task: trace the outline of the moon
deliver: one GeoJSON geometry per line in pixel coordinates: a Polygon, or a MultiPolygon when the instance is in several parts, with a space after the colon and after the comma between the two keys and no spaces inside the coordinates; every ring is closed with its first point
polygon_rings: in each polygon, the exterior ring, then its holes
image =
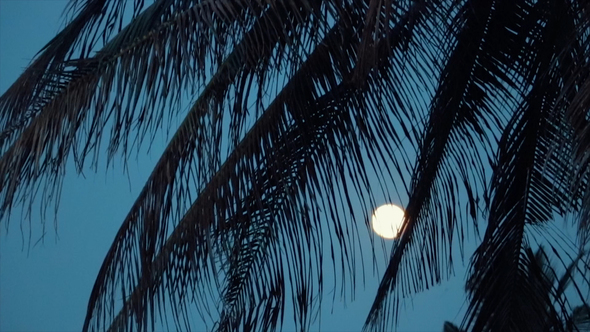
{"type": "Polygon", "coordinates": [[[399,206],[392,204],[385,204],[375,209],[372,215],[372,227],[375,233],[385,239],[396,239],[399,235],[399,231],[402,225],[405,211],[399,206]]]}

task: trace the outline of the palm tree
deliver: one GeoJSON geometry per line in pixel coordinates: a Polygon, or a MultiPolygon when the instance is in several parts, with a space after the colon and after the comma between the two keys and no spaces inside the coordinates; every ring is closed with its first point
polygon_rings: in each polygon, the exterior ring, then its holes
{"type": "MultiPolygon", "coordinates": [[[[463,321],[463,326],[481,329],[477,325],[484,325],[486,330],[497,330],[502,329],[506,330],[535,331],[587,331],[590,326],[589,306],[585,303],[576,307],[571,310],[564,294],[566,289],[574,280],[574,276],[579,270],[578,266],[583,256],[583,252],[573,259],[561,277],[557,278],[556,269],[550,263],[544,248],[540,246],[534,254],[530,248],[526,248],[524,264],[521,269],[523,274],[528,281],[526,285],[532,289],[522,288],[518,293],[513,295],[509,310],[519,314],[511,316],[512,320],[494,318],[486,321],[491,314],[486,312],[489,303],[493,304],[505,295],[497,294],[482,300],[483,304],[475,311],[473,306],[469,306],[467,313],[463,321]]],[[[444,322],[443,332],[455,332],[466,331],[449,322],[444,322]]],[[[475,302],[479,301],[476,294],[471,300],[475,302]]]]}
{"type": "MultiPolygon", "coordinates": [[[[157,0],[152,3],[109,0],[71,0],[69,24],[41,50],[33,62],[0,99],[0,214],[6,224],[14,204],[33,204],[39,191],[44,209],[58,197],[67,160],[73,160],[79,172],[89,163],[95,167],[105,144],[107,165],[117,158],[127,160],[132,149],[153,138],[155,130],[175,117],[186,94],[197,96],[121,226],[105,258],[90,297],[84,330],[154,329],[156,318],[172,318],[177,329],[187,329],[193,304],[201,315],[214,315],[216,330],[266,330],[281,327],[288,299],[292,302],[298,329],[308,329],[325,285],[324,267],[332,268],[337,283],[354,286],[358,230],[363,221],[353,217],[356,211],[374,208],[377,195],[407,197],[405,221],[366,321],[365,329],[380,331],[392,326],[397,316],[400,299],[439,283],[452,272],[453,247],[462,250],[469,224],[477,228],[480,215],[487,218],[486,232],[470,264],[470,311],[483,321],[509,322],[516,313],[505,310],[521,288],[537,291],[523,275],[528,236],[548,236],[538,229],[554,221],[554,213],[575,215],[579,247],[587,245],[590,192],[588,188],[589,19],[589,1],[557,0],[357,0],[339,1],[157,0]]],[[[530,319],[550,319],[545,311],[533,311],[530,319]]],[[[472,329],[490,329],[474,320],[472,329]]]]}

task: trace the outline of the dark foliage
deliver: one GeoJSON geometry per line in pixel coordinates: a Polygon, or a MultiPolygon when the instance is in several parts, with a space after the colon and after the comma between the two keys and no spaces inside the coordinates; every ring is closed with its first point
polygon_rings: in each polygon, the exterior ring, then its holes
{"type": "Polygon", "coordinates": [[[570,329],[569,321],[588,316],[587,305],[573,310],[568,301],[533,269],[529,242],[546,240],[567,269],[571,262],[587,257],[565,257],[563,242],[551,241],[555,216],[569,216],[578,228],[577,248],[587,247],[590,214],[589,163],[590,157],[589,2],[569,0],[337,0],[333,1],[159,0],[147,4],[142,0],[71,0],[71,23],[43,48],[23,75],[0,97],[0,218],[7,224],[14,205],[41,201],[44,209],[58,198],[67,160],[74,160],[78,172],[105,157],[108,166],[116,157],[127,162],[133,149],[151,140],[164,123],[181,115],[180,104],[191,95],[196,97],[121,226],[101,268],[89,300],[84,330],[153,330],[158,319],[173,318],[176,330],[189,329],[189,314],[213,318],[215,330],[272,330],[282,327],[287,300],[293,304],[296,327],[306,331],[318,311],[330,267],[334,289],[356,288],[360,253],[359,229],[369,222],[355,217],[357,210],[369,211],[376,206],[376,197],[408,197],[405,221],[364,326],[366,330],[382,331],[394,325],[401,299],[439,283],[452,273],[453,252],[463,250],[468,230],[487,218],[485,235],[471,260],[467,288],[470,301],[463,327],[473,330],[509,331],[538,330],[536,325],[517,319],[526,313],[527,321],[570,329]],[[518,310],[525,298],[532,303],[525,313],[518,310]]]}

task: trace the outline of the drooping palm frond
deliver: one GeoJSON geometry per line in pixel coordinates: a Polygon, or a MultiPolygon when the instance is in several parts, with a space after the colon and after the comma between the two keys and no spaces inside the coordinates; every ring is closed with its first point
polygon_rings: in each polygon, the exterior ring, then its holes
{"type": "MultiPolygon", "coordinates": [[[[300,108],[306,105],[305,96],[313,100],[314,86],[320,80],[334,84],[338,70],[331,65],[330,61],[331,49],[339,51],[335,48],[320,47],[310,55],[306,63],[283,90],[284,92],[275,98],[275,103],[267,109],[251,130],[212,178],[205,182],[200,195],[195,204],[210,207],[209,213],[214,213],[215,204],[226,204],[230,206],[235,195],[245,191],[247,197],[252,195],[249,184],[245,183],[240,186],[240,182],[254,180],[253,176],[258,164],[267,160],[273,160],[270,156],[266,157],[264,147],[270,148],[275,144],[286,139],[281,137],[289,130],[289,110],[288,106],[300,108]],[[223,191],[224,186],[232,186],[227,188],[223,191]],[[243,174],[237,178],[235,174],[243,174]],[[210,195],[216,195],[214,200],[210,195]]],[[[149,215],[136,217],[132,210],[128,223],[124,224],[110,254],[106,259],[101,272],[94,290],[89,313],[88,318],[99,319],[93,311],[95,305],[100,309],[103,293],[110,288],[110,292],[119,291],[118,287],[108,286],[111,282],[117,282],[108,275],[124,274],[133,259],[132,252],[128,252],[126,243],[134,244],[134,239],[126,234],[142,234],[142,224],[151,220],[149,215]],[[114,269],[114,272],[105,272],[114,269]],[[137,233],[133,229],[138,229],[137,233]],[[92,304],[95,300],[97,304],[92,304]]],[[[185,241],[195,242],[194,246],[210,245],[201,238],[204,234],[200,234],[210,227],[217,218],[221,218],[220,223],[226,223],[225,219],[226,213],[222,212],[219,217],[213,216],[203,225],[193,224],[194,220],[187,217],[180,224],[172,235],[170,239],[180,238],[182,227],[199,227],[191,233],[185,233],[184,236],[189,236],[185,241]]],[[[199,154],[199,145],[194,143],[195,135],[200,133],[200,126],[192,125],[190,121],[186,120],[179,130],[188,134],[175,137],[169,145],[170,150],[180,147],[192,146],[192,150],[184,150],[189,154],[199,154]]],[[[162,259],[168,259],[167,254],[161,254],[157,251],[166,253],[183,247],[180,240],[170,241],[168,245],[159,244],[150,255],[159,255],[163,258],[147,257],[144,264],[149,266],[153,259],[155,263],[162,259]]],[[[187,159],[186,166],[178,168],[182,175],[175,179],[170,176],[170,181],[186,182],[196,180],[187,177],[193,175],[182,168],[187,167],[195,167],[195,172],[199,172],[199,165],[194,166],[190,164],[191,159],[187,159]]],[[[233,207],[234,211],[228,211],[234,214],[248,207],[249,202],[245,198],[245,202],[233,207]]],[[[330,40],[328,45],[342,41],[337,33],[331,33],[327,36],[330,40]]],[[[132,300],[137,296],[134,290],[138,282],[128,284],[124,284],[124,288],[130,289],[132,300]]],[[[190,247],[184,247],[188,251],[179,253],[178,257],[197,255],[199,253],[190,251],[196,248],[190,247]]],[[[142,206],[138,204],[138,208],[155,212],[159,211],[158,207],[142,206]]],[[[162,199],[162,204],[167,204],[167,208],[172,208],[172,199],[162,199]]],[[[157,269],[174,268],[165,264],[154,264],[157,269]]],[[[162,233],[159,240],[167,240],[161,236],[167,235],[165,230],[156,230],[154,234],[162,233]]],[[[196,106],[188,116],[193,118],[193,112],[200,110],[196,106]]],[[[153,271],[152,274],[157,276],[161,275],[163,271],[153,271]]],[[[170,159],[164,154],[161,161],[166,161],[170,159]]],[[[161,185],[162,181],[155,177],[154,181],[161,185]]],[[[223,236],[224,232],[218,231],[216,236],[223,236]]],[[[162,217],[161,223],[165,225],[167,220],[162,217]]],[[[257,201],[255,196],[250,198],[254,203],[257,201]]],[[[123,313],[121,317],[127,320],[127,315],[123,313]]],[[[229,249],[233,246],[221,243],[229,249]]],[[[201,272],[196,269],[195,273],[206,273],[210,271],[201,272]]],[[[150,273],[142,277],[150,279],[150,273]]],[[[182,276],[178,278],[189,278],[191,275],[182,276]]],[[[175,214],[168,217],[183,217],[175,214]]],[[[182,198],[183,193],[179,192],[178,197],[182,198]]],[[[130,304],[123,310],[130,310],[130,304]]],[[[222,211],[225,207],[221,206],[217,208],[222,211]]],[[[231,224],[240,225],[236,220],[231,224]]],[[[142,278],[140,273],[134,278],[142,278]]],[[[342,63],[338,66],[346,66],[346,63],[342,63]]],[[[182,293],[186,290],[177,289],[182,293]]],[[[171,187],[176,182],[170,182],[171,187]]],[[[255,212],[246,210],[249,214],[255,212]]],[[[199,211],[195,207],[192,211],[199,211]]],[[[116,294],[109,294],[113,298],[116,294]]],[[[208,252],[214,249],[209,247],[208,252]]],[[[279,176],[275,181],[281,180],[279,176]]],[[[158,220],[152,220],[153,224],[158,220]]],[[[212,251],[209,255],[215,255],[212,251]]],[[[131,269],[128,273],[134,273],[131,269]]],[[[169,263],[174,263],[172,259],[169,263]]]]}
{"type": "MultiPolygon", "coordinates": [[[[529,247],[524,249],[523,270],[526,274],[527,279],[527,283],[536,285],[536,289],[533,297],[521,294],[513,296],[518,299],[517,310],[520,316],[521,328],[526,326],[527,330],[542,331],[555,331],[564,330],[568,331],[585,330],[584,311],[585,305],[574,308],[570,315],[570,311],[560,312],[565,309],[564,293],[567,286],[571,284],[574,279],[574,275],[580,262],[584,255],[583,251],[575,257],[567,267],[559,279],[555,269],[551,264],[549,258],[542,245],[533,253],[529,247]],[[529,304],[540,297],[546,299],[545,303],[551,303],[552,304],[543,310],[543,319],[539,320],[539,314],[534,311],[541,308],[536,304],[533,305],[529,304]],[[559,315],[560,320],[555,320],[555,315],[559,315]]],[[[444,322],[443,331],[455,332],[464,331],[450,322],[444,322]]]]}
{"type": "MultiPolygon", "coordinates": [[[[0,161],[2,205],[1,213],[5,216],[19,196],[24,201],[34,197],[26,197],[45,180],[44,195],[52,198],[58,189],[66,160],[71,152],[80,170],[89,154],[94,153],[94,163],[98,162],[101,140],[110,123],[111,129],[108,150],[110,159],[121,149],[125,159],[131,144],[127,141],[131,133],[135,133],[136,142],[160,125],[166,113],[175,114],[169,110],[177,105],[186,86],[197,88],[206,82],[208,72],[219,70],[216,78],[222,85],[213,86],[208,98],[222,98],[229,92],[221,87],[234,81],[245,64],[260,73],[282,61],[278,54],[265,54],[278,39],[289,41],[296,47],[307,40],[293,37],[284,28],[296,28],[293,24],[301,15],[300,10],[318,10],[309,4],[299,7],[295,2],[286,6],[273,6],[266,19],[266,30],[258,26],[249,37],[243,36],[258,19],[264,5],[257,2],[231,2],[218,6],[214,1],[159,0],[145,10],[90,58],[83,57],[65,60],[52,76],[42,81],[43,99],[32,106],[37,114],[27,125],[18,127],[13,140],[5,140],[0,161]],[[226,55],[242,36],[249,41],[236,51],[233,57],[226,59],[226,55]],[[276,34],[266,36],[260,32],[276,30],[276,34]],[[252,65],[264,64],[263,68],[252,65]]],[[[2,97],[7,100],[24,96],[25,92],[8,90],[2,97]]],[[[30,106],[9,104],[6,106],[22,109],[30,106]]],[[[322,29],[310,29],[315,33],[320,33],[322,29]]],[[[241,82],[242,90],[249,83],[241,82]]]]}
{"type": "MultiPolygon", "coordinates": [[[[142,318],[156,316],[153,305],[161,306],[165,294],[174,303],[182,303],[187,292],[201,299],[209,296],[201,283],[217,279],[226,280],[221,295],[223,306],[217,328],[234,330],[256,326],[273,327],[280,323],[287,290],[292,294],[298,324],[306,328],[313,309],[314,296],[321,295],[324,256],[320,206],[334,222],[330,234],[337,234],[330,242],[330,252],[343,252],[340,267],[354,265],[353,238],[351,234],[356,226],[340,221],[335,205],[342,201],[352,209],[350,197],[338,195],[335,186],[349,174],[353,174],[354,190],[367,194],[365,170],[358,166],[362,159],[359,143],[355,141],[354,126],[348,112],[356,109],[358,121],[383,121],[382,110],[362,101],[369,95],[374,99],[391,83],[359,84],[358,67],[350,68],[356,50],[360,41],[354,37],[363,26],[364,7],[359,12],[349,9],[346,16],[336,21],[335,25],[265,111],[206,186],[164,245],[156,244],[150,258],[142,260],[141,264],[150,273],[139,273],[129,267],[138,264],[132,250],[121,251],[107,258],[102,270],[114,275],[129,275],[129,283],[100,273],[90,304],[86,327],[100,329],[108,322],[109,305],[121,286],[115,286],[120,280],[129,292],[123,308],[111,324],[111,328],[118,329],[138,321],[140,329],[151,325],[142,318]],[[353,151],[352,155],[340,151],[343,147],[353,151]],[[179,263],[185,273],[177,274],[179,263]],[[308,248],[301,252],[302,241],[308,248]],[[321,192],[326,197],[318,201],[321,192]],[[347,48],[338,47],[343,41],[347,48]],[[364,92],[371,85],[374,90],[364,92]],[[233,174],[243,174],[239,179],[233,174]]],[[[382,64],[391,61],[392,48],[404,50],[411,36],[400,33],[400,29],[407,29],[423,9],[423,5],[413,5],[397,18],[399,24],[391,28],[391,38],[375,47],[377,55],[369,65],[368,76],[390,75],[382,64]]],[[[382,122],[383,130],[376,131],[384,138],[401,139],[382,122]]],[[[124,248],[134,237],[119,236],[113,248],[124,248]]],[[[175,317],[184,316],[185,307],[172,307],[175,317]]],[[[375,137],[367,137],[364,141],[373,142],[375,137]]]]}
{"type": "MultiPolygon", "coordinates": [[[[61,32],[46,45],[27,69],[0,99],[0,145],[4,150],[22,130],[30,120],[39,114],[45,103],[50,102],[54,95],[68,84],[69,77],[68,73],[73,74],[67,67],[68,60],[87,58],[99,42],[108,40],[114,30],[121,29],[123,15],[127,6],[131,2],[114,0],[92,0],[82,4],[77,1],[71,1],[67,10],[75,16],[64,28],[61,32]]],[[[133,1],[133,16],[137,15],[143,8],[143,0],[133,1]]]]}
{"type": "MultiPolygon", "coordinates": [[[[570,81],[566,82],[565,90],[571,93],[569,106],[566,115],[575,133],[575,139],[573,145],[577,166],[576,173],[579,178],[583,179],[587,179],[589,175],[588,169],[590,138],[590,123],[588,120],[588,111],[590,107],[588,96],[589,96],[590,82],[587,77],[590,75],[590,67],[588,64],[588,58],[582,58],[577,63],[571,64],[570,70],[572,74],[570,81]]],[[[587,181],[580,181],[578,185],[574,186],[572,190],[584,192],[584,197],[580,205],[581,207],[578,218],[578,236],[581,243],[586,245],[590,239],[589,226],[588,220],[590,220],[590,189],[587,185],[587,181]]],[[[586,51],[590,45],[589,35],[587,31],[590,26],[590,3],[587,1],[579,1],[577,7],[579,14],[576,18],[576,42],[580,44],[586,51]]]]}
{"type": "Polygon", "coordinates": [[[461,245],[464,240],[462,213],[457,204],[457,196],[466,194],[469,198],[469,215],[475,221],[478,192],[485,183],[486,177],[481,154],[488,151],[490,135],[504,122],[505,107],[513,103],[513,93],[509,93],[508,88],[521,89],[521,83],[513,73],[511,52],[519,43],[518,36],[514,32],[527,9],[513,1],[466,1],[456,10],[449,29],[456,36],[454,41],[449,41],[450,55],[439,80],[439,86],[430,108],[430,115],[412,178],[409,201],[401,237],[394,247],[391,258],[366,324],[366,329],[383,330],[391,325],[397,314],[399,297],[392,303],[387,301],[389,293],[394,292],[403,296],[432,286],[450,274],[451,270],[453,237],[457,234],[461,245]],[[459,183],[464,183],[464,190],[460,188],[459,183]]]}
{"type": "Polygon", "coordinates": [[[14,201],[32,202],[37,188],[43,185],[46,198],[58,191],[67,158],[73,157],[79,172],[91,155],[96,166],[105,131],[112,130],[107,141],[107,165],[119,152],[126,161],[131,146],[138,145],[174,114],[186,90],[199,95],[164,152],[121,227],[103,263],[90,298],[84,330],[149,330],[171,319],[177,329],[190,329],[191,306],[219,331],[280,329],[290,300],[297,329],[307,330],[320,306],[326,283],[325,265],[332,266],[334,288],[356,287],[358,251],[364,250],[358,238],[358,208],[368,211],[376,205],[369,173],[375,173],[384,197],[391,195],[384,178],[397,187],[399,181],[409,197],[406,219],[364,328],[383,331],[397,318],[399,299],[438,283],[452,272],[453,246],[462,250],[467,226],[477,219],[484,198],[489,212],[487,233],[473,260],[469,285],[472,300],[465,324],[472,329],[523,328],[513,312],[527,297],[539,302],[526,310],[527,315],[554,326],[563,311],[548,305],[547,286],[525,245],[525,226],[547,223],[554,213],[590,206],[580,198],[588,192],[584,137],[587,58],[587,6],[584,1],[464,0],[433,1],[391,0],[260,1],[158,0],[146,8],[137,0],[132,21],[114,37],[109,38],[114,22],[122,19],[124,2],[94,1],[81,8],[71,27],[81,27],[77,34],[70,28],[53,42],[18,82],[32,82],[23,88],[11,88],[0,100],[0,150],[0,216],[8,216],[14,201]],[[486,159],[492,160],[493,174],[489,186],[486,159]],[[101,49],[95,41],[94,31],[104,40],[101,49]],[[92,11],[112,8],[107,16],[92,11]],[[407,186],[403,177],[412,171],[411,182],[407,186]]]}
{"type": "Polygon", "coordinates": [[[464,322],[466,328],[475,330],[536,331],[542,330],[547,326],[563,329],[561,315],[568,311],[562,307],[554,310],[555,294],[546,290],[550,285],[540,272],[531,270],[532,254],[527,251],[526,226],[534,227],[552,220],[554,211],[563,213],[571,208],[571,203],[580,198],[577,192],[572,192],[573,159],[570,136],[569,143],[561,138],[572,132],[565,118],[568,99],[560,99],[561,88],[570,78],[569,66],[576,61],[578,54],[565,48],[563,36],[574,35],[573,15],[578,11],[567,0],[533,4],[529,11],[530,19],[522,32],[530,42],[530,48],[525,48],[522,59],[514,59],[533,69],[530,76],[532,87],[504,131],[491,184],[492,198],[486,234],[472,260],[469,280],[467,286],[471,300],[464,322]]]}

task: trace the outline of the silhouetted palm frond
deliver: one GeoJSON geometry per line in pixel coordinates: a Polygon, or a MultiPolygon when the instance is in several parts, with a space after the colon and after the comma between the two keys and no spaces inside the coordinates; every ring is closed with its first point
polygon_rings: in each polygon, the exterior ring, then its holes
{"type": "MultiPolygon", "coordinates": [[[[372,84],[373,91],[364,90],[371,85],[359,84],[359,75],[390,75],[380,63],[387,62],[396,47],[403,49],[408,42],[397,29],[392,29],[390,39],[375,48],[375,65],[381,71],[349,67],[360,41],[354,37],[363,25],[363,11],[356,13],[351,7],[346,17],[341,17],[265,111],[206,186],[165,244],[155,244],[163,247],[148,268],[150,272],[130,276],[141,280],[125,287],[131,295],[114,324],[128,324],[142,315],[155,296],[162,297],[160,292],[168,291],[173,303],[181,302],[188,284],[190,292],[199,294],[198,298],[205,298],[211,294],[202,293],[201,284],[190,284],[193,279],[210,280],[210,273],[226,281],[220,295],[223,301],[218,329],[250,328],[254,326],[274,327],[282,313],[286,293],[290,291],[298,320],[303,327],[307,326],[313,305],[313,294],[321,293],[323,244],[321,218],[316,207],[320,204],[334,222],[328,231],[338,236],[330,242],[330,252],[353,252],[351,233],[357,226],[341,222],[335,205],[342,201],[352,208],[349,197],[341,197],[332,189],[349,174],[355,174],[353,181],[357,191],[366,185],[366,171],[357,167],[363,157],[353,131],[355,121],[367,121],[366,115],[387,121],[380,109],[365,102],[367,96],[376,99],[388,82],[372,84]],[[180,261],[190,273],[180,274],[174,273],[180,261]],[[327,201],[317,202],[313,197],[310,203],[306,196],[317,197],[321,193],[327,201]],[[339,146],[351,147],[354,153],[341,153],[339,146]],[[301,253],[301,242],[307,242],[309,253],[301,253]],[[233,180],[235,173],[248,175],[233,180]],[[287,256],[280,255],[282,248],[287,248],[287,256]],[[150,289],[142,289],[142,284],[150,285],[150,289]],[[227,206],[234,207],[234,211],[227,212],[227,206]],[[348,112],[359,114],[352,119],[348,112]]],[[[117,274],[135,273],[125,261],[124,251],[108,258],[102,269],[120,269],[117,274]]],[[[101,297],[115,280],[99,277],[99,282],[107,282],[106,287],[97,283],[91,302],[97,299],[98,309],[103,306],[101,297]]],[[[411,21],[423,7],[414,5],[396,19],[411,21]]],[[[338,263],[343,270],[354,258],[345,254],[338,263]]],[[[393,131],[381,133],[400,142],[393,131]]],[[[174,316],[182,316],[183,308],[173,308],[174,316]]],[[[365,137],[365,144],[374,144],[375,137],[365,137]]],[[[121,236],[117,241],[128,242],[130,236],[121,236]]],[[[107,293],[107,299],[116,295],[107,293]]],[[[410,22],[399,26],[406,28],[410,22]]]]}
{"type": "MultiPolygon", "coordinates": [[[[510,310],[512,314],[512,321],[505,320],[509,316],[493,314],[491,318],[484,303],[479,307],[482,311],[468,311],[464,321],[469,324],[473,323],[474,328],[490,330],[500,327],[510,330],[553,331],[571,331],[584,330],[586,305],[576,307],[571,311],[564,297],[565,290],[572,282],[584,255],[583,251],[568,265],[562,276],[558,278],[554,267],[550,264],[549,258],[541,245],[534,254],[528,246],[524,251],[522,273],[527,280],[522,281],[518,279],[512,280],[511,284],[519,284],[525,287],[535,287],[533,291],[516,287],[516,293],[511,294],[510,310]],[[487,315],[482,319],[478,318],[479,314],[487,315]],[[482,323],[482,327],[476,326],[482,323]]],[[[458,332],[463,330],[449,322],[444,322],[443,331],[454,331],[458,332]]],[[[475,296],[472,300],[478,300],[475,296]]]]}
{"type": "Polygon", "coordinates": [[[554,211],[563,213],[569,209],[569,204],[579,199],[578,191],[573,191],[573,162],[571,129],[565,118],[565,110],[569,102],[567,94],[560,99],[560,87],[572,78],[571,65],[579,60],[576,45],[565,45],[562,36],[575,35],[573,17],[577,11],[568,1],[539,2],[530,7],[530,29],[526,36],[531,40],[529,52],[522,52],[526,59],[516,59],[525,65],[534,64],[530,77],[532,86],[510,121],[499,144],[499,152],[491,184],[492,198],[486,234],[482,243],[473,258],[468,288],[472,297],[465,324],[471,329],[480,330],[535,331],[541,328],[531,323],[544,324],[546,318],[551,326],[559,326],[558,311],[546,312],[547,308],[553,308],[551,300],[543,290],[543,285],[529,269],[531,257],[527,254],[525,233],[527,225],[533,226],[552,220],[554,211]],[[530,308],[526,315],[520,311],[522,301],[527,301],[530,308]]]}
{"type": "Polygon", "coordinates": [[[75,16],[64,28],[61,32],[44,47],[24,73],[8,90],[0,99],[0,145],[4,149],[15,140],[30,121],[61,91],[66,89],[76,76],[82,74],[70,68],[70,60],[88,57],[90,53],[96,46],[109,40],[113,31],[122,28],[122,17],[128,4],[133,3],[133,16],[138,15],[143,6],[143,0],[137,0],[133,2],[108,0],[90,0],[83,4],[78,1],[71,1],[67,11],[75,16]]]}
{"type": "MultiPolygon", "coordinates": [[[[355,288],[359,253],[367,249],[360,244],[358,210],[369,211],[377,205],[375,197],[408,196],[405,221],[365,324],[365,330],[383,331],[396,322],[400,299],[433,286],[451,274],[454,250],[463,251],[467,230],[483,215],[488,219],[485,236],[471,262],[469,282],[470,304],[464,326],[476,330],[536,329],[517,320],[523,313],[537,324],[557,326],[565,307],[552,306],[559,292],[534,263],[539,260],[527,248],[527,229],[549,224],[556,214],[578,213],[580,247],[586,246],[590,203],[588,160],[588,71],[590,23],[588,1],[462,0],[380,0],[270,1],[156,0],[150,6],[135,0],[129,24],[125,25],[125,1],[72,1],[73,19],[60,35],[50,42],[16,83],[0,99],[0,216],[6,223],[15,202],[32,204],[40,187],[44,206],[59,193],[67,159],[72,157],[79,172],[89,161],[95,168],[106,143],[107,165],[119,154],[126,163],[130,152],[175,117],[184,98],[197,96],[121,226],[101,268],[90,297],[84,330],[154,330],[159,322],[172,320],[177,329],[188,329],[193,308],[217,330],[273,330],[281,327],[290,301],[298,330],[308,329],[322,301],[329,267],[333,289],[355,288]],[[525,298],[535,303],[523,312],[525,298]]],[[[573,316],[586,317],[582,307],[573,316]]]]}

